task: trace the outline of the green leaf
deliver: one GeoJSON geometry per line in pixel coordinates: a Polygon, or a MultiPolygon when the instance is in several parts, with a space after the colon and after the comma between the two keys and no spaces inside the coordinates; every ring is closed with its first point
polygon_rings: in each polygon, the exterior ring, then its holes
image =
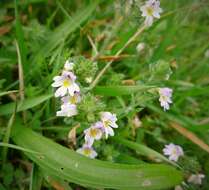
{"type": "Polygon", "coordinates": [[[17,145],[35,151],[39,152],[43,155],[39,156],[25,152],[25,154],[37,164],[44,170],[48,173],[52,175],[60,178],[67,181],[79,184],[85,186],[99,188],[108,188],[128,190],[158,190],[173,187],[178,184],[182,181],[182,173],[171,166],[159,164],[145,164],[133,165],[119,164],[102,161],[94,159],[90,159],[79,154],[54,142],[32,131],[31,129],[23,127],[21,124],[17,124],[13,129],[12,138],[17,145]]]}
{"type": "MultiPolygon", "coordinates": [[[[47,95],[42,95],[37,97],[29,98],[22,101],[19,101],[17,104],[17,108],[16,112],[18,112],[26,110],[31,108],[51,98],[52,96],[52,94],[45,94],[47,95]]],[[[0,115],[5,115],[13,113],[15,106],[15,102],[11,102],[13,103],[10,103],[0,106],[0,115]]]]}
{"type": "Polygon", "coordinates": [[[95,94],[107,96],[115,96],[128,95],[138,92],[144,92],[146,90],[153,88],[155,88],[155,86],[138,85],[134,86],[98,86],[93,89],[93,91],[95,94]]]}

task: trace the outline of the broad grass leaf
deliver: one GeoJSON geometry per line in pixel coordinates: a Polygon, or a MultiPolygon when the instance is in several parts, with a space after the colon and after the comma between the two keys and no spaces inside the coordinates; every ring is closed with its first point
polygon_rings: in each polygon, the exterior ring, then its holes
{"type": "Polygon", "coordinates": [[[172,167],[167,165],[157,164],[145,164],[133,165],[119,164],[102,161],[94,159],[94,160],[82,156],[77,153],[54,142],[32,131],[31,129],[23,127],[21,124],[17,124],[13,129],[12,138],[17,145],[34,151],[41,152],[42,156],[39,156],[25,152],[25,154],[37,164],[44,170],[50,174],[59,178],[85,186],[99,188],[107,188],[129,190],[158,190],[173,187],[178,184],[182,181],[182,173],[178,171],[172,167]]]}

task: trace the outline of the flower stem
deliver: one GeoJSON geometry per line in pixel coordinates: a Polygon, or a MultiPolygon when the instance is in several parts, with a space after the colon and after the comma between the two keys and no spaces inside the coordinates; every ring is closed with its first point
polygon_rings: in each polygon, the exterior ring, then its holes
{"type": "MultiPolygon", "coordinates": [[[[121,49],[119,49],[115,55],[115,56],[119,56],[134,40],[143,32],[146,27],[144,25],[138,29],[133,36],[129,38],[129,39],[121,49]]],[[[112,60],[108,62],[105,66],[98,74],[92,83],[91,82],[90,89],[93,89],[99,81],[100,79],[106,71],[110,66],[112,64],[113,60],[112,60]]]]}

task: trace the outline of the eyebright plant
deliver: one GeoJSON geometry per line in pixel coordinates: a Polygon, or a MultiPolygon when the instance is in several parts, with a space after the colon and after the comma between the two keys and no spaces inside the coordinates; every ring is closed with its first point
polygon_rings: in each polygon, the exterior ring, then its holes
{"type": "Polygon", "coordinates": [[[100,140],[104,135],[106,140],[110,134],[110,136],[114,136],[114,132],[112,128],[118,128],[118,126],[116,123],[117,119],[116,115],[109,112],[103,112],[99,115],[101,115],[101,121],[98,121],[84,131],[85,137],[85,142],[82,148],[78,149],[77,152],[84,155],[89,157],[92,158],[96,157],[97,155],[92,147],[93,144],[95,140],[100,140]],[[87,155],[85,150],[87,149],[93,153],[91,154],[87,155]]]}
{"type": "MultiPolygon", "coordinates": [[[[82,146],[76,150],[76,152],[92,159],[97,157],[98,155],[93,146],[96,141],[109,139],[108,138],[115,135],[114,129],[118,128],[117,119],[116,114],[109,112],[101,103],[98,99],[87,90],[96,85],[101,75],[99,74],[93,82],[93,80],[98,69],[96,63],[81,56],[76,57],[71,57],[65,62],[64,67],[60,75],[53,78],[54,82],[52,83],[52,87],[56,88],[55,93],[55,97],[60,99],[61,105],[61,109],[57,112],[57,116],[66,117],[71,117],[85,114],[87,115],[82,115],[87,118],[87,123],[89,127],[84,130],[84,138],[82,146]]],[[[140,9],[142,13],[142,17],[145,17],[144,26],[148,27],[152,26],[155,18],[159,19],[162,12],[159,0],[148,0],[140,9]]],[[[150,67],[150,75],[148,79],[149,83],[155,81],[158,85],[163,79],[168,80],[172,72],[168,63],[164,61],[160,60],[158,62],[150,67]]],[[[166,145],[163,150],[163,154],[171,161],[177,162],[180,160],[186,160],[183,149],[181,146],[171,143],[166,145]]],[[[161,87],[153,90],[156,95],[157,93],[160,104],[164,111],[168,111],[172,102],[173,89],[166,87],[161,87]]],[[[191,174],[187,180],[188,183],[192,183],[196,185],[201,185],[205,176],[200,173],[198,174],[191,174]]],[[[139,43],[136,48],[138,53],[142,52],[145,48],[145,43],[139,43]]],[[[112,83],[117,84],[121,81],[118,73],[112,73],[116,75],[116,80],[109,80],[112,83]]],[[[178,190],[182,189],[182,185],[179,185],[174,188],[178,190]]],[[[110,62],[103,68],[107,69],[111,62],[110,62]]],[[[131,44],[131,40],[127,42],[131,44]]],[[[102,73],[106,72],[102,69],[102,73]]],[[[130,45],[128,43],[124,46],[130,45]]],[[[139,126],[142,124],[136,124],[139,126]]],[[[111,77],[114,79],[114,76],[111,77]]]]}
{"type": "MultiPolygon", "coordinates": [[[[88,66],[87,67],[91,67],[91,63],[95,68],[95,64],[90,61],[86,60],[86,62],[84,58],[78,57],[80,58],[69,59],[65,62],[63,71],[62,71],[60,76],[56,76],[53,78],[54,82],[51,86],[56,88],[55,93],[55,97],[61,98],[61,110],[57,111],[57,116],[70,117],[74,116],[78,114],[77,104],[81,103],[82,100],[81,95],[80,87],[76,81],[77,78],[73,71],[77,70],[75,65],[83,64],[88,66]],[[71,60],[76,60],[79,61],[75,63],[71,60]]],[[[100,121],[95,122],[88,128],[84,130],[84,143],[82,147],[77,150],[77,152],[90,158],[95,158],[97,155],[96,151],[94,150],[92,146],[95,140],[100,140],[104,136],[106,140],[110,136],[114,136],[113,128],[118,128],[118,125],[116,123],[117,119],[116,114],[112,114],[111,112],[100,112],[100,121]]],[[[93,99],[92,105],[86,107],[96,107],[93,97],[87,94],[83,100],[84,102],[80,105],[85,105],[85,100],[89,103],[93,99]]],[[[77,67],[78,71],[76,72],[85,75],[91,75],[86,71],[86,67],[82,68],[77,67]]],[[[92,113],[93,118],[91,119],[87,116],[88,121],[94,120],[94,113],[92,113]]]]}
{"type": "MultiPolygon", "coordinates": [[[[96,158],[97,154],[93,148],[94,141],[99,141],[103,136],[106,140],[109,136],[114,136],[114,128],[118,128],[116,114],[106,111],[100,111],[100,120],[95,122],[95,110],[89,110],[89,108],[96,106],[94,98],[92,95],[86,93],[82,102],[83,95],[82,97],[81,90],[86,84],[91,83],[94,76],[97,70],[97,64],[80,56],[76,57],[72,57],[67,59],[64,65],[61,75],[53,77],[54,82],[52,83],[52,87],[56,88],[55,93],[55,97],[60,98],[61,102],[61,109],[55,114],[60,117],[71,117],[75,116],[79,114],[78,107],[86,111],[87,113],[87,120],[91,122],[92,120],[92,123],[90,127],[84,130],[84,143],[82,147],[77,150],[78,153],[82,154],[91,158],[96,158]],[[93,102],[91,106],[89,106],[89,102],[93,102]],[[79,76],[79,78],[76,77],[79,76]]],[[[145,21],[145,25],[150,26],[153,22],[153,17],[160,18],[161,11],[163,10],[159,7],[161,3],[157,0],[149,0],[141,7],[142,15],[146,17],[145,21]]],[[[169,109],[169,104],[172,103],[171,96],[172,98],[172,89],[168,88],[159,88],[159,100],[161,105],[165,111],[169,109]]]]}

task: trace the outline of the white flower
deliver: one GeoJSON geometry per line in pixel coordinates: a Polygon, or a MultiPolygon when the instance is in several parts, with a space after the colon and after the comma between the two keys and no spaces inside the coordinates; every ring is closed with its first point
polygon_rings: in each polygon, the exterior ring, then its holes
{"type": "Polygon", "coordinates": [[[65,63],[64,68],[66,71],[72,71],[74,66],[74,63],[69,61],[68,59],[65,63]]]}
{"type": "Polygon", "coordinates": [[[116,115],[109,112],[102,112],[101,115],[101,120],[103,124],[103,128],[105,135],[106,138],[108,138],[108,135],[113,136],[114,136],[114,132],[112,128],[118,128],[118,125],[116,123],[117,119],[116,115]]]}
{"type": "Polygon", "coordinates": [[[138,53],[142,52],[145,48],[146,44],[142,42],[138,44],[136,48],[136,49],[138,53]]]}
{"type": "Polygon", "coordinates": [[[202,179],[206,178],[205,177],[205,175],[203,174],[193,174],[189,177],[188,182],[191,183],[198,185],[201,185],[202,183],[202,179]]]}
{"type": "Polygon", "coordinates": [[[57,111],[56,115],[58,116],[65,117],[69,117],[77,115],[77,109],[76,105],[72,104],[64,104],[61,106],[61,110],[59,111],[57,111]]]}
{"type": "Polygon", "coordinates": [[[151,26],[153,23],[154,18],[158,18],[159,20],[160,16],[160,13],[162,13],[162,9],[160,7],[160,1],[156,0],[149,0],[147,1],[146,1],[145,5],[143,5],[140,9],[142,13],[142,17],[146,17],[145,20],[145,25],[147,26],[151,26]]]}
{"type": "Polygon", "coordinates": [[[162,108],[163,106],[164,110],[164,111],[169,110],[170,106],[168,105],[172,103],[172,100],[171,99],[173,90],[169,88],[159,88],[159,92],[158,90],[160,96],[159,100],[162,108]]]}
{"type": "Polygon", "coordinates": [[[177,162],[179,157],[184,155],[183,149],[179,146],[178,145],[174,145],[173,143],[168,144],[170,145],[165,145],[165,148],[163,150],[164,155],[169,156],[169,160],[177,162]]]}
{"type": "Polygon", "coordinates": [[[61,76],[56,76],[53,78],[54,82],[52,85],[53,87],[57,87],[58,88],[55,93],[55,97],[60,97],[60,96],[62,97],[68,93],[72,96],[73,96],[75,92],[79,92],[80,90],[79,86],[75,83],[76,77],[72,72],[68,72],[64,71],[61,76]]]}
{"type": "Polygon", "coordinates": [[[179,185],[177,186],[175,186],[175,190],[183,190],[183,188],[179,185]]]}
{"type": "Polygon", "coordinates": [[[97,140],[101,139],[103,133],[102,130],[103,125],[102,122],[97,122],[94,124],[89,128],[85,130],[84,131],[85,135],[85,139],[86,143],[90,146],[92,146],[92,145],[94,142],[94,140],[97,140]]]}
{"type": "Polygon", "coordinates": [[[73,96],[68,96],[70,95],[62,97],[62,99],[61,99],[63,103],[63,105],[66,104],[76,104],[80,102],[81,100],[80,92],[75,92],[73,96]]]}
{"type": "Polygon", "coordinates": [[[76,152],[78,152],[78,153],[86,156],[93,159],[93,157],[94,159],[97,155],[96,151],[90,146],[85,144],[82,146],[82,148],[77,149],[76,152]]]}

